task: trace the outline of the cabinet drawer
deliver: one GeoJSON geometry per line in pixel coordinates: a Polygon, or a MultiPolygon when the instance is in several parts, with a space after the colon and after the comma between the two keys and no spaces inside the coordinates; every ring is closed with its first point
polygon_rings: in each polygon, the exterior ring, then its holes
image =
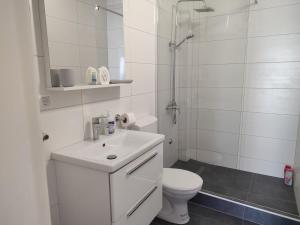
{"type": "Polygon", "coordinates": [[[160,144],[116,172],[110,175],[111,197],[111,201],[112,221],[114,222],[118,221],[125,214],[126,214],[131,207],[142,198],[145,193],[158,182],[161,182],[163,165],[163,146],[164,145],[160,144]]]}
{"type": "Polygon", "coordinates": [[[162,185],[161,183],[157,183],[157,184],[148,190],[141,199],[132,206],[126,213],[126,214],[121,217],[118,222],[114,222],[111,224],[116,225],[149,225],[153,219],[157,216],[162,207],[162,185]]]}

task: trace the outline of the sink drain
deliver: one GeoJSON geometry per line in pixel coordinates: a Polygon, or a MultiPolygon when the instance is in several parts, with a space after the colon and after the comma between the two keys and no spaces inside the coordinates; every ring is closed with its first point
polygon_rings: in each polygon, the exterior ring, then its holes
{"type": "Polygon", "coordinates": [[[117,158],[117,156],[115,155],[108,155],[107,158],[109,160],[113,160],[117,158]]]}

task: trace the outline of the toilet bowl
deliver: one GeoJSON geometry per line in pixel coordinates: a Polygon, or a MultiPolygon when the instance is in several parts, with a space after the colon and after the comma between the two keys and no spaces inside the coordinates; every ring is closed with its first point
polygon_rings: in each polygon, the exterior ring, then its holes
{"type": "Polygon", "coordinates": [[[199,190],[201,190],[203,182],[202,178],[198,175],[194,173],[185,170],[179,169],[167,168],[163,168],[163,177],[162,181],[163,185],[163,207],[158,216],[159,218],[172,223],[177,224],[185,224],[189,222],[190,218],[189,216],[187,202],[196,195],[199,190]]]}

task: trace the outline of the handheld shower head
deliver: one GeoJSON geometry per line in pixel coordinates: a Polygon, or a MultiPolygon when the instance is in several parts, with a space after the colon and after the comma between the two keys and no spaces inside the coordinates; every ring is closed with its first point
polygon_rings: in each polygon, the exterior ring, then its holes
{"type": "Polygon", "coordinates": [[[194,37],[194,34],[189,34],[186,38],[186,40],[190,39],[194,37]]]}

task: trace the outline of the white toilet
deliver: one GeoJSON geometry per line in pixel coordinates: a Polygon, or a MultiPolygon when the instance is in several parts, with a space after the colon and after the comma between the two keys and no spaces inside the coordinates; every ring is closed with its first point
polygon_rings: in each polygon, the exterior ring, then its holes
{"type": "Polygon", "coordinates": [[[159,214],[158,217],[169,222],[177,224],[187,224],[190,218],[189,216],[187,202],[196,195],[199,190],[201,190],[203,182],[202,178],[198,175],[194,173],[185,170],[179,169],[167,168],[163,168],[163,208],[159,214]]]}
{"type": "MultiPolygon", "coordinates": [[[[162,181],[163,185],[163,207],[158,217],[166,221],[176,224],[187,224],[190,218],[189,216],[187,202],[197,194],[197,192],[201,190],[203,182],[202,178],[198,175],[194,173],[184,170],[180,169],[168,168],[164,168],[162,181]]],[[[157,119],[152,116],[146,116],[144,119],[138,120],[136,125],[132,129],[141,131],[157,133],[157,119]]]]}

